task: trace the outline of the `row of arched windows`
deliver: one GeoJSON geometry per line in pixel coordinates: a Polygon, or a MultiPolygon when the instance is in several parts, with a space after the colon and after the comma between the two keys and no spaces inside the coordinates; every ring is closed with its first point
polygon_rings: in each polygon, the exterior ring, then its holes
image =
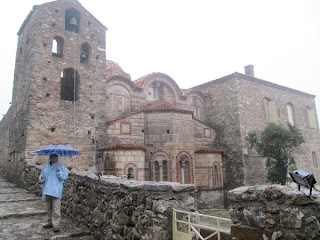
{"type": "MultiPolygon", "coordinates": [[[[164,181],[172,181],[171,176],[170,178],[169,172],[172,171],[171,166],[169,164],[170,160],[167,157],[165,153],[161,153],[155,155],[151,161],[150,164],[151,171],[150,172],[151,176],[151,180],[159,182],[164,181]]],[[[192,171],[193,171],[192,167],[191,158],[188,154],[183,153],[178,155],[177,160],[176,171],[175,175],[177,176],[177,181],[183,184],[189,184],[195,182],[192,180],[193,176],[192,171]]],[[[212,167],[212,173],[211,171],[212,176],[213,186],[214,188],[218,188],[223,186],[222,175],[222,171],[221,166],[216,162],[212,167]]]]}
{"type": "MultiPolygon", "coordinates": [[[[79,74],[75,69],[71,68],[66,68],[61,73],[61,90],[60,97],[62,100],[73,101],[78,101],[78,95],[80,78],[79,74]]],[[[74,33],[79,33],[80,29],[80,23],[81,17],[80,12],[73,8],[65,10],[65,30],[70,31],[74,33]]],[[[58,57],[62,58],[64,53],[65,43],[64,38],[60,36],[55,36],[52,42],[52,56],[58,57]]],[[[86,42],[81,44],[80,51],[78,52],[79,56],[79,62],[84,64],[88,64],[91,53],[91,46],[86,42]]]]}
{"type": "MultiPolygon", "coordinates": [[[[277,118],[281,118],[280,109],[276,109],[276,106],[274,101],[267,97],[263,99],[264,103],[266,122],[268,123],[277,121],[277,118]]],[[[310,108],[311,107],[306,107],[305,111],[306,113],[307,124],[309,128],[317,128],[316,116],[315,113],[314,109],[310,108]]],[[[293,104],[289,102],[286,106],[287,107],[288,121],[290,123],[293,125],[296,125],[294,104],[293,106],[293,104]]]]}
{"type": "MultiPolygon", "coordinates": [[[[79,33],[80,27],[80,21],[81,17],[79,12],[75,9],[71,8],[65,11],[65,30],[70,31],[75,33],[79,33]]],[[[64,41],[63,37],[57,36],[53,39],[52,48],[52,54],[53,56],[62,57],[63,55],[64,41]]],[[[80,56],[80,61],[81,63],[85,63],[88,61],[91,48],[90,47],[88,43],[83,43],[81,46],[80,56]]]]}

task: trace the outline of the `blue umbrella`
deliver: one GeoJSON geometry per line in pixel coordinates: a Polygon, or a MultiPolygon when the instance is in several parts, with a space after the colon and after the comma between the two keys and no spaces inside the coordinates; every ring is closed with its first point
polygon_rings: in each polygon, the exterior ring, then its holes
{"type": "Polygon", "coordinates": [[[36,153],[40,155],[50,156],[51,154],[55,154],[59,156],[60,157],[66,157],[80,155],[80,152],[70,146],[71,145],[65,144],[49,144],[36,150],[36,153]]]}

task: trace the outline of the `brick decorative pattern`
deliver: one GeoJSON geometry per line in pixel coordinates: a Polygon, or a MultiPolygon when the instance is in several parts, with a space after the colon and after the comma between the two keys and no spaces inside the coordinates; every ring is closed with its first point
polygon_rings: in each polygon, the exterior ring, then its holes
{"type": "Polygon", "coordinates": [[[150,180],[153,180],[154,178],[154,161],[155,161],[157,157],[161,156],[163,160],[166,160],[167,162],[167,167],[168,181],[172,182],[172,161],[169,155],[164,151],[156,151],[149,160],[148,162],[149,168],[149,172],[150,180]]]}
{"type": "Polygon", "coordinates": [[[188,152],[184,151],[183,151],[179,153],[176,158],[176,176],[177,182],[183,183],[182,182],[182,167],[181,169],[182,164],[188,163],[189,165],[189,179],[190,183],[194,183],[194,167],[193,160],[191,156],[188,152]]]}

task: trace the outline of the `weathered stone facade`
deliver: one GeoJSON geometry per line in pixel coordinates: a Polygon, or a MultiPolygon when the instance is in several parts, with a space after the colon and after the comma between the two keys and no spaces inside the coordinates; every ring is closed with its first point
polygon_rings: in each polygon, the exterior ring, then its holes
{"type": "Polygon", "coordinates": [[[319,198],[311,198],[303,193],[291,188],[279,185],[259,186],[253,186],[237,188],[228,192],[228,198],[231,204],[230,209],[231,218],[234,224],[231,228],[232,235],[242,240],[252,240],[300,239],[319,239],[320,235],[320,230],[319,215],[320,205],[319,198]]]}
{"type": "Polygon", "coordinates": [[[250,130],[264,128],[268,122],[274,121],[284,123],[289,120],[302,130],[306,140],[304,152],[296,156],[297,167],[313,172],[316,178],[320,178],[318,167],[320,148],[320,140],[314,101],[315,96],[255,78],[252,68],[248,75],[237,73],[185,90],[181,89],[171,77],[163,73],[151,73],[133,81],[130,76],[118,64],[106,59],[105,27],[75,0],[58,0],[34,7],[27,17],[18,33],[18,43],[12,105],[0,124],[1,166],[6,172],[8,180],[23,182],[25,165],[42,164],[43,158],[35,155],[35,150],[44,145],[56,142],[70,144],[81,152],[81,156],[64,160],[67,167],[73,171],[100,171],[105,174],[113,174],[118,176],[129,175],[136,180],[170,181],[184,183],[195,183],[198,188],[201,201],[209,198],[215,201],[210,204],[219,205],[223,201],[224,191],[245,184],[265,183],[265,170],[264,160],[254,155],[248,148],[245,137],[250,130]]]}
{"type": "Polygon", "coordinates": [[[305,139],[305,143],[302,147],[303,151],[295,156],[297,168],[304,169],[314,173],[315,177],[320,179],[319,162],[320,140],[319,133],[315,111],[316,108],[314,98],[315,96],[302,92],[238,73],[235,73],[228,76],[201,85],[194,88],[207,94],[206,108],[207,116],[207,121],[210,122],[217,132],[217,146],[224,150],[224,163],[226,174],[225,183],[228,189],[244,184],[248,185],[265,183],[265,177],[266,168],[263,160],[248,149],[248,144],[245,140],[245,137],[249,131],[258,129],[263,130],[270,121],[286,124],[289,119],[288,105],[293,106],[293,124],[302,130],[305,139]],[[266,111],[265,99],[269,99],[274,104],[274,108],[269,110],[274,112],[274,118],[269,120],[266,111]],[[309,124],[316,119],[316,124],[309,124]],[[313,113],[311,117],[308,111],[313,113]]]}

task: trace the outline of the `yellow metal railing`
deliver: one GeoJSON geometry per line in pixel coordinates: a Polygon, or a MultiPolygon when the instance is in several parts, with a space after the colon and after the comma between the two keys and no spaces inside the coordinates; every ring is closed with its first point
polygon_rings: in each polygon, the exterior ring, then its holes
{"type": "Polygon", "coordinates": [[[200,240],[206,240],[216,235],[218,240],[221,240],[221,236],[220,233],[222,232],[226,233],[230,233],[230,229],[231,221],[230,219],[212,216],[197,213],[193,212],[189,212],[175,209],[173,209],[173,240],[191,240],[193,236],[197,236],[200,240]],[[210,230],[211,234],[205,237],[201,236],[201,229],[210,230]]]}

